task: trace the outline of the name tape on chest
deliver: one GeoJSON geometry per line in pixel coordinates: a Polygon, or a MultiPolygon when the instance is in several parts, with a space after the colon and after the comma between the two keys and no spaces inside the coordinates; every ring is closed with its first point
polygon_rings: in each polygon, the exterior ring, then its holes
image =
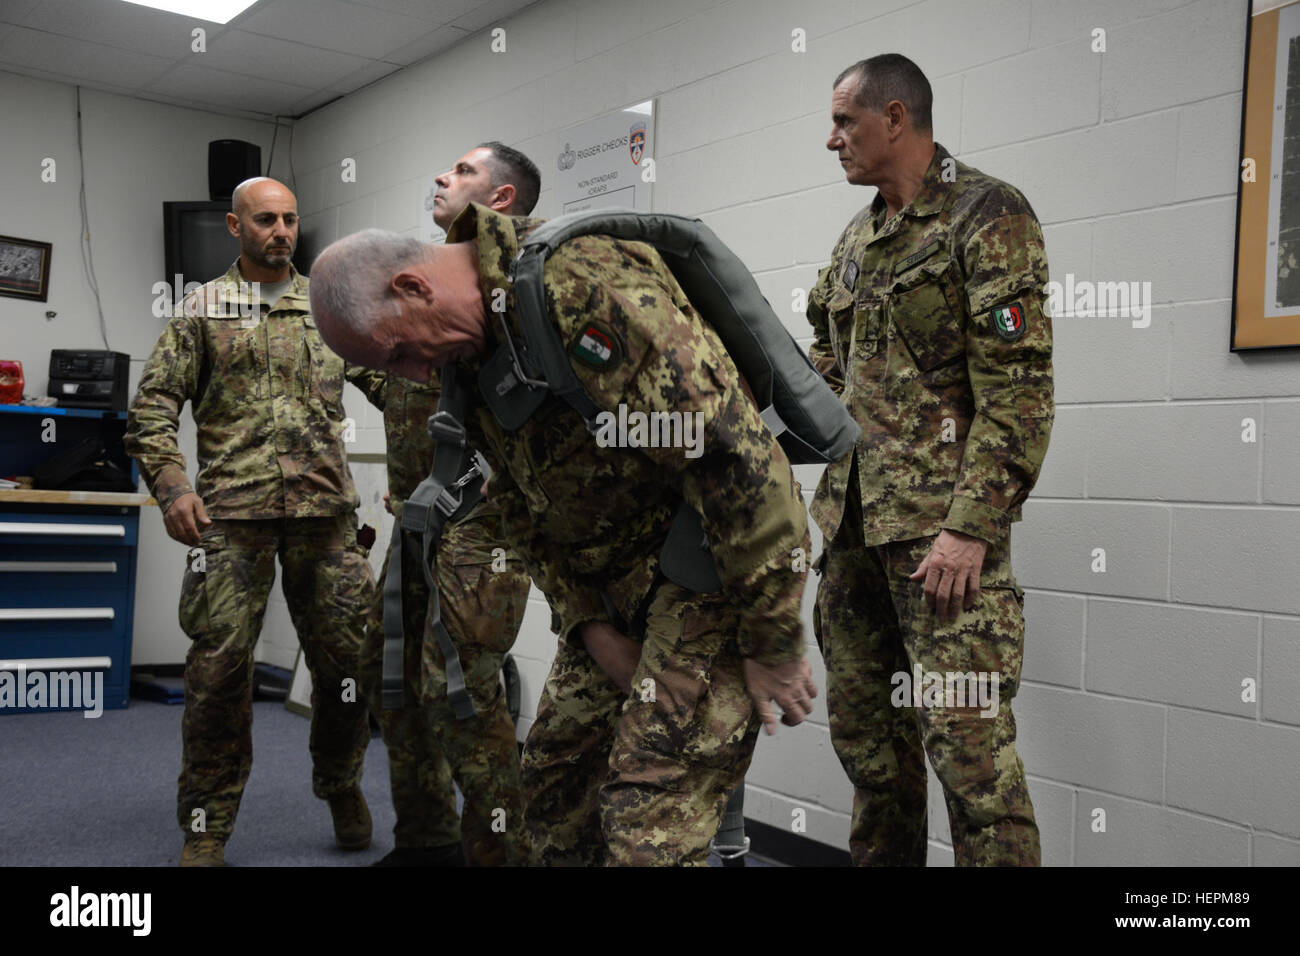
{"type": "Polygon", "coordinates": [[[915,266],[943,248],[942,242],[935,240],[917,252],[908,256],[896,264],[892,274],[897,275],[915,266]]]}

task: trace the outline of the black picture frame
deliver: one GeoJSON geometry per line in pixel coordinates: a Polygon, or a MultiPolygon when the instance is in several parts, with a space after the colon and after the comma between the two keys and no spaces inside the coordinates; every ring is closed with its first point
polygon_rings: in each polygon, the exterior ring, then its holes
{"type": "Polygon", "coordinates": [[[42,302],[47,302],[52,251],[52,243],[0,235],[0,295],[42,302]]]}

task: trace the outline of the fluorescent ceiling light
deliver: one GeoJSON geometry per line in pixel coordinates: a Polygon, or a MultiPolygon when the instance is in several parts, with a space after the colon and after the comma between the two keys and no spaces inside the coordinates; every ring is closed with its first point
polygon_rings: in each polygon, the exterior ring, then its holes
{"type": "Polygon", "coordinates": [[[258,0],[123,0],[125,2],[179,14],[217,23],[224,24],[254,4],[258,0]]]}

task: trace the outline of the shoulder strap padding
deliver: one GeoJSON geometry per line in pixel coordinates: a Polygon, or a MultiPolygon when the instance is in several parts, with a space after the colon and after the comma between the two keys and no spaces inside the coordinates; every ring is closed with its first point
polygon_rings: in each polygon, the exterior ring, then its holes
{"type": "Polygon", "coordinates": [[[600,209],[568,214],[546,222],[527,237],[512,272],[522,334],[552,391],[577,409],[590,424],[597,412],[574,372],[555,326],[547,320],[542,275],[546,259],[565,241],[582,235],[599,235],[650,244],[658,250],[698,313],[715,329],[758,400],[765,419],[793,464],[830,463],[849,453],[861,433],[858,426],[772,310],[744,263],[700,220],[681,216],[621,209],[600,209]]]}

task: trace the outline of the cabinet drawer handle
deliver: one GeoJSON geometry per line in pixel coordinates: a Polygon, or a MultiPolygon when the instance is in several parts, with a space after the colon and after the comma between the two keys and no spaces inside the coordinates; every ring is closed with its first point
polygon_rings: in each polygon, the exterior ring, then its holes
{"type": "Polygon", "coordinates": [[[113,620],[115,616],[114,608],[92,608],[0,608],[0,621],[68,620],[113,620]]]}
{"type": "Polygon", "coordinates": [[[0,572],[43,572],[66,573],[117,573],[117,562],[111,562],[37,561],[0,561],[0,572]]]}
{"type": "Polygon", "coordinates": [[[67,536],[80,535],[106,537],[125,537],[126,529],[124,525],[101,524],[79,524],[20,522],[0,522],[0,534],[26,535],[67,536]]]}
{"type": "Polygon", "coordinates": [[[58,671],[100,669],[107,670],[111,668],[112,662],[110,657],[96,656],[98,657],[34,658],[26,659],[0,660],[0,671],[14,671],[21,668],[30,671],[58,671]]]}

